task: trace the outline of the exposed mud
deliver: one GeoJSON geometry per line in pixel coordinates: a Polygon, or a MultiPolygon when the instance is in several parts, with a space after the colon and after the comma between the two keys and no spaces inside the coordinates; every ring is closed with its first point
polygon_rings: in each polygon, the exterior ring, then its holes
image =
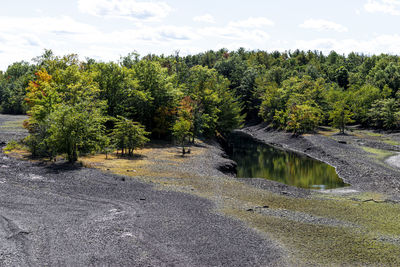
{"type": "Polygon", "coordinates": [[[71,265],[188,266],[361,266],[395,266],[400,264],[399,226],[400,208],[396,198],[396,182],[399,171],[385,162],[390,153],[396,154],[396,141],[362,136],[314,135],[293,138],[290,134],[268,130],[259,126],[242,130],[268,144],[305,154],[332,164],[351,187],[321,191],[300,189],[263,179],[236,179],[231,175],[235,165],[215,143],[199,143],[191,148],[191,153],[182,158],[177,147],[164,143],[154,143],[138,152],[140,157],[120,158],[113,154],[106,161],[104,155],[81,158],[86,168],[59,163],[35,163],[13,159],[1,153],[0,160],[0,265],[13,266],[71,265]],[[382,152],[374,149],[387,147],[395,149],[382,152]],[[385,178],[372,175],[381,171],[385,178]]]}
{"type": "MultiPolygon", "coordinates": [[[[328,136],[316,134],[294,137],[292,134],[273,130],[264,125],[260,125],[246,128],[241,131],[250,135],[260,141],[274,146],[304,154],[327,163],[335,167],[339,175],[345,182],[350,184],[352,190],[378,192],[388,194],[395,200],[400,200],[400,169],[392,166],[396,164],[391,165],[387,164],[386,158],[381,158],[368,151],[369,147],[378,151],[383,150],[394,154],[400,151],[399,145],[390,144],[386,139],[382,141],[382,138],[376,138],[358,133],[350,133],[346,135],[337,135],[333,134],[328,136]]],[[[395,160],[398,165],[397,158],[393,158],[389,161],[395,160]]]]}
{"type": "MultiPolygon", "coordinates": [[[[92,169],[60,163],[54,164],[35,163],[13,159],[0,153],[0,266],[222,266],[276,266],[284,264],[282,250],[276,243],[237,220],[225,217],[213,211],[215,204],[206,199],[183,193],[156,189],[151,185],[137,180],[92,169]]],[[[7,142],[12,137],[16,138],[24,136],[24,131],[13,136],[12,130],[8,129],[4,135],[0,133],[0,141],[7,142]]],[[[9,116],[0,116],[0,126],[9,120],[9,116]]]]}

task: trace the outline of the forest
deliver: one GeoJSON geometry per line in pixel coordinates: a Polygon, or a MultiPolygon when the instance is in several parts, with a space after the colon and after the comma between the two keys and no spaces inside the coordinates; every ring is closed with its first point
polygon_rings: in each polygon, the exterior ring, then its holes
{"type": "Polygon", "coordinates": [[[66,154],[69,161],[76,161],[79,155],[98,152],[107,153],[118,149],[123,154],[132,154],[135,149],[142,146],[152,138],[159,139],[176,140],[184,146],[185,142],[193,142],[195,138],[226,137],[230,131],[247,123],[259,123],[263,121],[277,129],[291,132],[296,135],[315,131],[320,126],[332,126],[344,133],[347,125],[356,124],[368,128],[395,130],[400,128],[400,57],[386,54],[370,55],[351,53],[345,57],[333,51],[327,55],[317,51],[288,51],[284,52],[248,51],[242,48],[235,51],[221,50],[180,57],[179,52],[169,56],[151,54],[141,57],[135,52],[122,57],[116,62],[103,62],[90,58],[81,61],[76,54],[57,56],[50,50],[45,50],[43,54],[34,59],[32,64],[22,61],[10,65],[5,72],[0,72],[0,112],[8,114],[26,114],[30,116],[23,126],[30,132],[24,142],[34,156],[48,157],[52,158],[60,154],[66,154]]]}

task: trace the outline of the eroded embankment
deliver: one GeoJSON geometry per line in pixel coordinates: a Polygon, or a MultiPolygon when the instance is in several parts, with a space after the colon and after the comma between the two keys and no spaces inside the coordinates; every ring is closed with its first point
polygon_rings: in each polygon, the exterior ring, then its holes
{"type": "MultiPolygon", "coordinates": [[[[80,169],[72,172],[61,168],[54,172],[52,165],[46,169],[51,172],[44,175],[41,166],[37,165],[35,171],[28,169],[30,163],[17,170],[36,174],[47,179],[32,179],[28,187],[22,181],[9,180],[18,186],[9,194],[15,194],[22,185],[25,189],[21,195],[37,190],[37,197],[55,195],[55,199],[45,203],[39,214],[49,209],[41,219],[50,221],[45,229],[56,229],[56,235],[49,235],[51,240],[66,232],[60,228],[63,215],[83,219],[84,233],[79,232],[82,224],[69,219],[66,225],[71,224],[70,233],[78,232],[73,237],[84,236],[86,247],[80,247],[80,251],[87,253],[79,256],[86,260],[85,255],[96,259],[95,263],[116,263],[116,257],[120,258],[120,263],[144,263],[152,265],[165,261],[172,264],[207,265],[291,265],[298,266],[321,265],[400,265],[400,206],[392,202],[384,192],[370,191],[355,192],[349,190],[332,194],[299,189],[261,179],[239,180],[222,173],[217,169],[222,165],[230,165],[230,160],[223,157],[223,151],[215,144],[200,143],[191,148],[191,153],[181,158],[178,147],[158,142],[138,151],[134,158],[121,158],[113,154],[106,160],[104,155],[90,156],[82,159],[84,165],[103,170],[80,169]],[[103,259],[91,249],[92,244],[106,244],[109,239],[112,244],[93,248],[104,254],[110,245],[111,249],[103,259]],[[62,208],[67,199],[58,201],[57,196],[62,193],[62,198],[79,197],[73,206],[62,208]],[[259,231],[255,232],[244,227],[243,223],[259,231]],[[107,203],[119,203],[123,205],[109,207],[107,203]],[[98,204],[91,204],[93,198],[100,200],[98,204]],[[87,209],[79,205],[80,201],[87,205],[87,209]],[[46,219],[55,212],[54,219],[46,219]],[[78,212],[76,217],[69,212],[78,212]],[[54,204],[60,209],[50,208],[54,204]],[[49,177],[52,182],[44,183],[49,177]],[[98,218],[112,218],[104,221],[98,218]],[[122,248],[121,253],[114,251],[122,248]],[[131,259],[132,253],[137,260],[131,259]]],[[[16,214],[8,212],[22,229],[32,233],[40,233],[24,225],[20,216],[30,219],[30,215],[20,207],[24,211],[16,214]]],[[[61,257],[55,250],[49,258],[61,257]]],[[[56,247],[69,240],[60,239],[56,247]]],[[[298,140],[290,139],[294,145],[298,140]]],[[[4,180],[10,179],[4,173],[4,180]]]]}
{"type": "MultiPolygon", "coordinates": [[[[213,212],[214,203],[204,198],[171,190],[159,190],[154,187],[154,183],[144,183],[145,179],[138,179],[60,162],[54,163],[25,160],[18,160],[0,152],[0,266],[217,266],[281,266],[286,264],[284,251],[275,242],[250,228],[240,221],[213,212]]],[[[8,141],[10,130],[7,126],[7,134],[3,140],[0,127],[0,141],[8,141]]],[[[161,158],[154,158],[160,166],[165,166],[161,158]]],[[[128,160],[128,169],[132,170],[133,160],[128,160]]],[[[0,126],[4,123],[0,114],[0,126]]],[[[170,165],[172,173],[176,166],[170,165]]]]}
{"type": "Polygon", "coordinates": [[[236,179],[218,171],[218,167],[230,161],[223,157],[223,153],[216,144],[201,144],[191,148],[191,153],[183,158],[179,155],[179,148],[173,146],[155,145],[139,151],[140,156],[133,159],[121,159],[114,156],[108,161],[104,161],[104,154],[83,159],[86,164],[111,172],[127,175],[156,185],[161,190],[187,192],[210,200],[214,203],[216,212],[245,222],[281,245],[286,251],[289,264],[306,266],[310,264],[323,265],[329,264],[346,265],[381,265],[400,264],[400,231],[398,224],[400,213],[400,206],[388,200],[385,194],[370,192],[356,192],[349,190],[343,190],[328,194],[307,190],[299,189],[262,179],[236,179]]]}
{"type": "Polygon", "coordinates": [[[244,132],[265,143],[280,147],[289,150],[305,154],[311,157],[327,163],[335,167],[339,175],[347,183],[351,184],[351,188],[360,191],[378,192],[389,195],[392,200],[400,200],[400,169],[391,166],[385,162],[386,159],[400,151],[400,144],[390,139],[390,135],[382,136],[378,136],[366,131],[355,130],[346,135],[339,135],[334,132],[321,134],[307,135],[298,137],[294,137],[289,133],[272,130],[262,125],[250,127],[241,130],[244,132]]]}

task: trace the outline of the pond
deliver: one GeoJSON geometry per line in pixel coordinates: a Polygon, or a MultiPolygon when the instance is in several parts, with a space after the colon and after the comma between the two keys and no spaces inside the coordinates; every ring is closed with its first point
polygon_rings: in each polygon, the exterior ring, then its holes
{"type": "Polygon", "coordinates": [[[229,140],[229,146],[228,153],[231,159],[237,163],[237,178],[263,178],[272,180],[293,186],[309,189],[331,189],[348,186],[337,174],[335,168],[325,163],[300,154],[284,151],[256,141],[249,136],[239,133],[234,133],[229,140]]]}

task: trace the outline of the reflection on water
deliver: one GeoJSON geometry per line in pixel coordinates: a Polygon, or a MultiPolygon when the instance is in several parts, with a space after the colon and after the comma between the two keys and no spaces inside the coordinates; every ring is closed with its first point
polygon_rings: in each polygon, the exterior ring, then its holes
{"type": "Polygon", "coordinates": [[[291,152],[283,151],[261,143],[256,142],[249,137],[241,134],[234,134],[230,140],[230,155],[231,159],[237,162],[237,177],[242,178],[264,178],[276,181],[298,187],[312,189],[330,189],[347,186],[338,175],[333,167],[317,160],[291,152]]]}

